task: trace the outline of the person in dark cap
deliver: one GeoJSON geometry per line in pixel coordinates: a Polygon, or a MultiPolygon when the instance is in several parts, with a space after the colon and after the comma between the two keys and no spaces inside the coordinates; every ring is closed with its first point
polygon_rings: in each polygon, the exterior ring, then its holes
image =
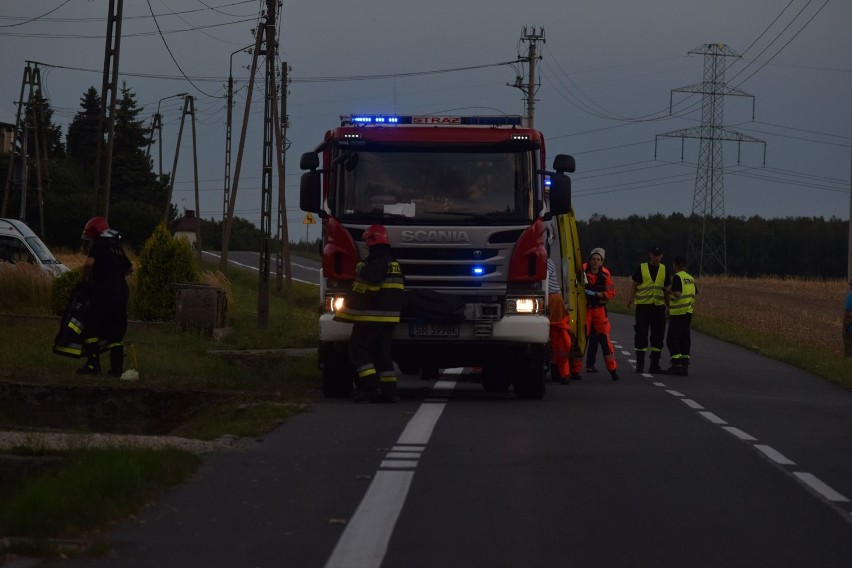
{"type": "Polygon", "coordinates": [[[687,376],[690,362],[691,336],[690,329],[696,296],[698,292],[693,276],[686,271],[687,261],[685,257],[679,255],[674,258],[673,265],[673,273],[669,302],[669,325],[666,339],[666,343],[671,355],[671,365],[664,373],[674,375],[687,376]]]}
{"type": "Polygon", "coordinates": [[[636,373],[644,373],[645,355],[650,350],[649,373],[662,372],[659,362],[662,354],[666,322],[666,312],[669,300],[669,291],[671,284],[671,278],[662,262],[662,248],[653,245],[649,250],[649,261],[640,264],[633,275],[627,303],[628,310],[636,302],[634,346],[636,357],[636,373]]]}

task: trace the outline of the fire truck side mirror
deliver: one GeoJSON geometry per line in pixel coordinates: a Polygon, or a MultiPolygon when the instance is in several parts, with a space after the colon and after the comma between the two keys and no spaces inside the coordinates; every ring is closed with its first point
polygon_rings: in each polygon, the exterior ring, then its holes
{"type": "Polygon", "coordinates": [[[300,159],[300,170],[316,170],[319,166],[319,155],[315,152],[307,152],[303,153],[300,159]]]}
{"type": "Polygon", "coordinates": [[[321,175],[319,171],[314,170],[302,174],[300,184],[300,208],[304,211],[320,214],[321,192],[321,175]]]}
{"type": "Polygon", "coordinates": [[[571,178],[561,173],[557,173],[551,176],[550,201],[550,212],[554,215],[560,215],[569,213],[572,207],[571,190],[571,178]]]}
{"type": "Polygon", "coordinates": [[[563,173],[571,173],[575,172],[576,165],[574,157],[570,155],[559,154],[554,157],[553,168],[556,172],[563,173]]]}

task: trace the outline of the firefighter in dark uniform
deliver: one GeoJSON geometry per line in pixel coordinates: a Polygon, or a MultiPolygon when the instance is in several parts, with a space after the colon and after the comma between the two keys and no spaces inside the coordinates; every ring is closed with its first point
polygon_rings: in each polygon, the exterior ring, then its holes
{"type": "Polygon", "coordinates": [[[373,225],[364,231],[364,239],[369,249],[367,257],[356,265],[356,278],[342,308],[335,315],[336,320],[353,323],[348,349],[349,357],[356,371],[358,388],[354,397],[355,402],[395,402],[397,398],[397,379],[391,352],[393,332],[399,320],[404,300],[404,280],[401,268],[391,252],[387,230],[381,225],[373,225]]]}
{"type": "Polygon", "coordinates": [[[91,242],[83,268],[82,282],[84,286],[89,286],[92,300],[90,324],[87,329],[85,342],[86,364],[77,370],[78,374],[99,374],[101,370],[100,363],[100,351],[110,351],[110,364],[109,374],[120,378],[123,372],[124,354],[124,338],[127,328],[127,310],[129,291],[125,277],[132,272],[132,265],[125,254],[121,237],[117,231],[110,229],[105,218],[97,216],[90,219],[84,227],[82,238],[91,242]]]}

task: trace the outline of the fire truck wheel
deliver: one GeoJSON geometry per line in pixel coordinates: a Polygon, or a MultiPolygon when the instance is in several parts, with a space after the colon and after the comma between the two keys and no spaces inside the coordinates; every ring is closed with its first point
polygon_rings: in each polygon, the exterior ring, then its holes
{"type": "Polygon", "coordinates": [[[543,366],[539,364],[536,357],[532,357],[532,359],[518,365],[513,369],[512,378],[512,383],[516,396],[521,399],[530,399],[539,400],[544,398],[546,377],[546,370],[543,366]]]}
{"type": "Polygon", "coordinates": [[[437,380],[440,375],[440,369],[436,367],[424,367],[420,369],[420,376],[421,380],[437,380]]]}
{"type": "Polygon", "coordinates": [[[506,365],[494,364],[496,365],[487,365],[483,367],[481,379],[482,386],[486,392],[507,392],[511,385],[511,376],[507,369],[506,365]]]}
{"type": "Polygon", "coordinates": [[[344,350],[329,344],[323,344],[320,348],[322,367],[322,388],[325,398],[349,398],[352,394],[354,382],[355,372],[344,350]]]}

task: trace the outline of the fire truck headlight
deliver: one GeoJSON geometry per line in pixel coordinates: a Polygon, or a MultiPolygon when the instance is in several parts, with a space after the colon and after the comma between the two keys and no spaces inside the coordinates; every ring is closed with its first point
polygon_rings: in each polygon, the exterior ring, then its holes
{"type": "Polygon", "coordinates": [[[343,307],[345,296],[341,295],[330,294],[325,296],[324,309],[324,313],[334,313],[338,311],[343,307]]]}
{"type": "Polygon", "coordinates": [[[536,296],[523,296],[521,297],[509,297],[506,299],[505,314],[510,315],[514,314],[523,315],[544,314],[544,303],[543,298],[536,296]]]}

